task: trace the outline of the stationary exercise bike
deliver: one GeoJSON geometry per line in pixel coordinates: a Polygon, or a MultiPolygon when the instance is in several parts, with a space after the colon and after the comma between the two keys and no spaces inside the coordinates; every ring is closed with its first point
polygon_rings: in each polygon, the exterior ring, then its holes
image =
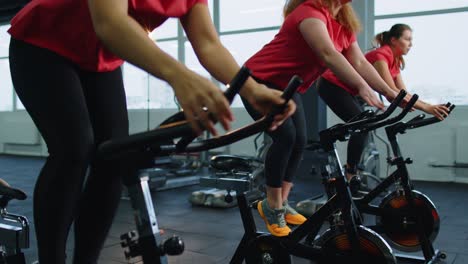
{"type": "MultiPolygon", "coordinates": [[[[355,188],[357,192],[367,192],[374,188],[379,183],[382,181],[380,177],[380,153],[377,148],[376,143],[376,139],[382,142],[385,146],[387,150],[387,156],[390,156],[390,146],[381,136],[377,134],[376,130],[371,130],[366,138],[365,146],[363,150],[359,161],[357,165],[357,174],[360,180],[358,183],[360,185],[355,188]]],[[[328,162],[328,158],[319,141],[310,140],[306,145],[305,150],[313,153],[316,158],[316,160],[311,167],[310,173],[313,177],[320,176],[323,169],[328,162]]],[[[297,203],[296,208],[297,211],[306,216],[310,216],[314,212],[328,200],[328,197],[322,193],[303,200],[297,203]]],[[[369,106],[366,102],[358,97],[358,101],[364,110],[362,113],[357,115],[347,122],[351,122],[377,114],[379,110],[374,112],[374,107],[369,106]]]]}
{"type": "MultiPolygon", "coordinates": [[[[441,121],[435,117],[425,118],[425,114],[421,114],[406,122],[399,122],[386,127],[385,130],[393,152],[393,158],[388,157],[388,163],[392,166],[396,166],[396,170],[373,189],[361,198],[355,199],[355,203],[360,212],[364,214],[376,215],[376,226],[369,227],[381,234],[391,243],[393,247],[399,250],[407,252],[422,251],[423,257],[400,254],[396,258],[415,261],[422,263],[436,263],[438,260],[447,258],[445,253],[435,250],[432,244],[438,234],[440,223],[440,219],[438,211],[430,199],[422,193],[414,189],[410,179],[406,165],[413,163],[409,157],[405,159],[402,155],[397,139],[397,134],[404,134],[407,130],[416,128],[439,122],[441,121]],[[377,206],[371,204],[381,193],[387,193],[388,188],[393,188],[393,191],[389,193],[381,200],[379,205],[377,206]]],[[[448,102],[446,105],[451,112],[456,106],[448,102]]]]}
{"type": "MultiPolygon", "coordinates": [[[[377,144],[377,140],[384,144],[386,151],[387,157],[391,155],[390,146],[387,141],[378,134],[376,129],[369,132],[358,164],[357,165],[357,174],[361,180],[360,185],[358,189],[360,191],[367,192],[374,188],[376,185],[382,181],[381,177],[380,158],[381,156],[376,144],[377,144]]],[[[362,114],[354,117],[355,118],[361,118],[362,115],[367,116],[365,115],[371,116],[378,113],[380,110],[368,105],[364,100],[357,96],[358,101],[364,110],[362,114]]],[[[383,96],[379,94],[380,101],[383,101],[383,96]]],[[[386,175],[388,175],[388,166],[386,175]]]]}
{"type": "MultiPolygon", "coordinates": [[[[210,158],[210,165],[211,173],[218,177],[227,178],[244,179],[250,181],[250,190],[247,191],[246,196],[249,201],[261,199],[265,194],[264,163],[264,157],[268,148],[271,143],[271,138],[263,133],[259,133],[254,139],[254,143],[256,151],[256,156],[252,157],[226,154],[216,155],[210,158]],[[258,142],[261,137],[265,138],[259,146],[258,142]]],[[[234,193],[230,190],[219,189],[215,188],[205,188],[191,193],[189,200],[193,205],[213,207],[226,208],[236,206],[237,202],[233,197],[234,193]]]]}
{"type": "Polygon", "coordinates": [[[8,202],[14,199],[21,200],[25,200],[27,197],[25,193],[19,189],[13,188],[4,180],[0,179],[0,264],[26,264],[23,251],[21,250],[29,248],[29,221],[25,216],[9,213],[7,211],[8,202]]]}
{"type": "Polygon", "coordinates": [[[251,208],[256,208],[255,204],[249,205],[244,193],[249,188],[249,182],[228,178],[204,177],[200,179],[200,184],[203,186],[235,190],[245,233],[229,263],[238,264],[244,261],[248,264],[268,263],[273,264],[286,264],[291,263],[291,255],[323,263],[360,263],[364,264],[387,263],[396,263],[392,250],[382,237],[375,232],[362,226],[356,210],[339,161],[334,144],[342,134],[341,132],[359,126],[368,126],[374,129],[399,121],[411,108],[415,101],[410,102],[399,116],[387,119],[401,101],[406,94],[404,90],[394,101],[387,111],[372,118],[368,118],[345,124],[340,124],[320,132],[320,140],[330,157],[335,157],[327,168],[328,173],[333,176],[327,183],[335,190],[330,199],[301,225],[296,228],[287,237],[276,237],[271,234],[257,231],[251,208]],[[330,222],[330,228],[319,236],[317,235],[325,222],[330,222]],[[309,244],[302,242],[305,237],[313,238],[309,244]]]}
{"type": "MultiPolygon", "coordinates": [[[[292,80],[283,94],[283,98],[287,102],[283,105],[274,107],[269,114],[255,122],[242,128],[229,132],[224,135],[200,141],[192,142],[196,137],[182,112],[175,114],[159,127],[151,131],[134,134],[124,138],[112,140],[103,143],[98,147],[97,162],[117,162],[128,165],[132,172],[124,177],[123,181],[127,188],[133,210],[137,230],[126,233],[121,236],[122,246],[125,250],[125,255],[128,260],[139,256],[144,264],[167,264],[167,255],[180,255],[184,250],[184,244],[181,238],[174,236],[162,242],[162,240],[148,184],[148,177],[137,173],[141,168],[152,165],[155,156],[160,156],[178,153],[185,153],[198,152],[221,147],[266,130],[270,127],[276,114],[281,113],[301,82],[297,76],[292,80]],[[179,139],[176,143],[173,139],[179,139]]],[[[226,99],[231,102],[251,73],[247,68],[242,67],[225,92],[226,99]]],[[[212,121],[216,121],[211,115],[212,121]]]]}

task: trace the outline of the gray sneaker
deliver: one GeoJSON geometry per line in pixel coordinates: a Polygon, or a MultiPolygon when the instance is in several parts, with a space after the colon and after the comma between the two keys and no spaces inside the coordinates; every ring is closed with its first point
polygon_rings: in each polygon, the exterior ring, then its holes
{"type": "Polygon", "coordinates": [[[270,208],[266,199],[258,203],[257,208],[260,215],[265,222],[268,230],[272,235],[280,237],[289,235],[291,229],[287,225],[285,219],[285,212],[286,212],[284,207],[280,209],[274,209],[270,208]]]}
{"type": "Polygon", "coordinates": [[[302,215],[297,212],[294,208],[290,206],[287,200],[286,199],[283,203],[283,207],[285,208],[285,219],[288,224],[295,225],[299,225],[303,224],[306,220],[306,218],[302,215]]]}

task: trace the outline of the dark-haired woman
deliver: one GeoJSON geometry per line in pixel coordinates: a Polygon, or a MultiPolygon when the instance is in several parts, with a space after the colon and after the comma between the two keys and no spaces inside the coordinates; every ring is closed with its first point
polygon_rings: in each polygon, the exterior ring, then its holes
{"type": "MultiPolygon", "coordinates": [[[[390,30],[380,33],[375,36],[374,40],[378,47],[365,55],[366,59],[369,61],[389,87],[396,92],[406,88],[401,76],[400,70],[404,69],[405,63],[403,56],[407,54],[412,46],[412,30],[407,24],[394,24],[390,30]]],[[[321,97],[335,114],[344,121],[347,121],[364,110],[356,97],[359,91],[345,81],[340,80],[332,71],[326,71],[322,76],[317,83],[318,91],[321,97]]],[[[350,137],[347,148],[347,159],[346,170],[347,178],[352,182],[359,182],[356,175],[358,168],[358,164],[365,146],[367,134],[357,134],[350,137]]],[[[418,100],[414,107],[425,112],[433,115],[442,120],[448,112],[448,108],[443,105],[434,105],[418,100]]]]}

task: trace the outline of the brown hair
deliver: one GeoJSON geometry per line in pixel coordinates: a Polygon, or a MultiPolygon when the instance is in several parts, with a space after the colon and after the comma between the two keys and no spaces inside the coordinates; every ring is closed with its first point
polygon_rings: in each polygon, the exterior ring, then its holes
{"type": "MultiPolygon", "coordinates": [[[[346,3],[348,4],[343,5],[338,13],[336,18],[339,23],[353,33],[358,33],[361,29],[361,24],[359,19],[355,13],[350,3],[346,3]]],[[[299,5],[307,0],[286,0],[283,10],[283,16],[286,17],[299,5]]],[[[338,0],[315,0],[313,4],[317,7],[325,7],[329,10],[338,0]]]]}
{"type": "MultiPolygon", "coordinates": [[[[389,45],[389,47],[391,43],[391,39],[394,38],[398,39],[402,36],[404,31],[408,30],[412,31],[411,27],[409,25],[405,24],[394,24],[389,31],[385,31],[378,34],[374,37],[373,46],[376,47],[380,47],[385,45],[389,45]]],[[[398,61],[400,66],[400,69],[404,69],[405,65],[404,57],[401,55],[395,59],[399,60],[398,61]]]]}

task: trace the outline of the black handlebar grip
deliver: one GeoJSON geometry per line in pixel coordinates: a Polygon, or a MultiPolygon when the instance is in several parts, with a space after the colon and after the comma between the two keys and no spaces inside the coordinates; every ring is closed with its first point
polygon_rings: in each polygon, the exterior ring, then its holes
{"type": "Polygon", "coordinates": [[[231,104],[236,94],[238,94],[240,90],[246,81],[250,76],[251,72],[247,67],[243,66],[242,66],[238,72],[227,86],[228,87],[224,94],[230,104],[231,104]]]}
{"type": "Polygon", "coordinates": [[[414,94],[411,98],[407,105],[405,107],[403,111],[404,112],[409,112],[416,102],[418,100],[419,96],[416,94],[414,94]]]}
{"type": "Polygon", "coordinates": [[[409,123],[424,119],[425,118],[425,114],[420,114],[416,116],[409,120],[407,123],[409,123]]]}
{"type": "MultiPolygon", "coordinates": [[[[288,101],[290,100],[298,88],[299,86],[303,84],[303,80],[299,77],[300,76],[294,75],[290,80],[282,95],[282,98],[288,101]]],[[[285,102],[285,106],[287,103],[288,102],[285,102]]]]}
{"type": "Polygon", "coordinates": [[[399,94],[395,98],[391,103],[387,110],[388,111],[392,112],[401,102],[403,100],[407,93],[405,90],[400,90],[399,94]]]}
{"type": "Polygon", "coordinates": [[[450,105],[449,110],[449,115],[451,113],[456,106],[457,105],[450,105]]]}
{"type": "Polygon", "coordinates": [[[272,118],[283,111],[287,105],[289,101],[300,86],[302,85],[303,81],[299,76],[295,75],[290,79],[290,80],[286,88],[285,88],[281,97],[285,100],[284,104],[280,106],[275,106],[267,116],[267,118],[272,118]]]}

